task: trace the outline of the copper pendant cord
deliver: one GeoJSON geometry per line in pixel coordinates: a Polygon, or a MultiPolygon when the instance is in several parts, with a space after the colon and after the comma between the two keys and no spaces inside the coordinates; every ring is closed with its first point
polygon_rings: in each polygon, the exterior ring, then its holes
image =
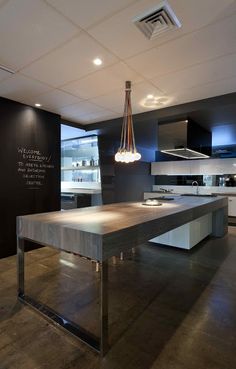
{"type": "Polygon", "coordinates": [[[121,134],[121,139],[120,146],[117,153],[115,157],[116,161],[128,162],[132,162],[140,159],[141,155],[137,153],[135,142],[133,124],[132,118],[131,95],[131,83],[130,81],[126,81],[125,99],[124,110],[124,115],[121,134]]]}

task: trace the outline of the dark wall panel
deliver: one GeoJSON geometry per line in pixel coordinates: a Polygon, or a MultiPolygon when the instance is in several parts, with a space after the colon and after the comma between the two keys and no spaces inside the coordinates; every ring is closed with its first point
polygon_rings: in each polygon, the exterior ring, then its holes
{"type": "Polygon", "coordinates": [[[150,175],[151,167],[150,163],[138,161],[138,162],[128,164],[120,163],[116,163],[115,168],[115,177],[114,181],[115,189],[115,202],[130,201],[142,201],[144,196],[144,192],[150,192],[154,183],[154,177],[150,175]]]}
{"type": "Polygon", "coordinates": [[[99,135],[98,138],[99,152],[99,156],[101,176],[102,198],[103,204],[109,204],[115,202],[115,188],[114,184],[115,174],[115,163],[114,156],[116,141],[108,135],[99,135]]]}
{"type": "Polygon", "coordinates": [[[0,132],[0,166],[1,170],[0,193],[0,201],[1,207],[0,218],[0,257],[5,257],[16,253],[16,216],[25,214],[52,211],[60,209],[60,116],[37,109],[6,99],[0,98],[0,111],[1,115],[0,132]]]}
{"type": "Polygon", "coordinates": [[[117,147],[116,140],[108,135],[104,136],[102,134],[99,138],[99,149],[101,173],[102,193],[103,203],[106,204],[125,201],[143,201],[143,193],[146,191],[151,191],[154,180],[154,176],[151,176],[150,163],[141,161],[127,164],[123,163],[115,163],[114,157],[117,147]]]}

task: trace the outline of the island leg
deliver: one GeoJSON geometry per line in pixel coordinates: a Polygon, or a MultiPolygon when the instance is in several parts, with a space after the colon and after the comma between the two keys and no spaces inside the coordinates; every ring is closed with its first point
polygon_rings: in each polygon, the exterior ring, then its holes
{"type": "Polygon", "coordinates": [[[72,334],[80,339],[98,352],[103,356],[106,354],[109,348],[108,341],[108,261],[100,263],[100,317],[99,315],[100,323],[100,338],[95,336],[67,318],[49,307],[32,298],[29,296],[25,295],[24,285],[25,280],[24,261],[24,254],[25,244],[24,246],[25,239],[18,237],[17,240],[17,274],[18,286],[17,291],[19,300],[32,307],[45,317],[59,325],[72,334]]]}
{"type": "Polygon", "coordinates": [[[216,237],[223,237],[228,231],[228,205],[217,210],[212,213],[212,235],[216,237]]]}
{"type": "Polygon", "coordinates": [[[105,355],[109,348],[108,339],[108,261],[103,261],[100,265],[100,277],[101,275],[100,284],[100,351],[101,357],[105,355]]]}
{"type": "Polygon", "coordinates": [[[18,297],[23,297],[24,295],[24,239],[17,237],[17,270],[18,288],[18,297]]]}

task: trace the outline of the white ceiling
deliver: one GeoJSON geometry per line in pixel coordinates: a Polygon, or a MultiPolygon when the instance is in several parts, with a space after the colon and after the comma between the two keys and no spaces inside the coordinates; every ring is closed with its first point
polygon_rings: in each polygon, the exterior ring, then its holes
{"type": "Polygon", "coordinates": [[[158,4],[160,0],[39,0],[0,0],[0,64],[16,71],[13,75],[0,70],[0,95],[7,98],[31,105],[41,103],[43,109],[60,114],[64,119],[85,124],[106,120],[122,116],[124,101],[124,86],[126,80],[132,80],[132,102],[133,114],[232,92],[236,92],[236,0],[167,0],[182,24],[181,29],[169,31],[151,41],[145,38],[132,21],[136,16],[158,4]],[[147,104],[146,97],[151,94],[160,100],[157,104],[147,104]],[[94,66],[93,61],[97,56],[103,60],[102,66],[94,66]]]}

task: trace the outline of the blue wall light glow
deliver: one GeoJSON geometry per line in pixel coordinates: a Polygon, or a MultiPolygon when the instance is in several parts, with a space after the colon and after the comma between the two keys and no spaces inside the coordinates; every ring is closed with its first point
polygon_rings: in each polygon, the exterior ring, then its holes
{"type": "Polygon", "coordinates": [[[78,137],[80,137],[84,135],[85,131],[81,129],[72,127],[70,126],[61,124],[61,140],[73,138],[78,137]]]}
{"type": "Polygon", "coordinates": [[[155,161],[155,149],[149,149],[142,147],[138,145],[136,145],[137,149],[137,151],[141,153],[141,161],[147,162],[151,162],[155,161]]]}
{"type": "Polygon", "coordinates": [[[224,124],[226,125],[217,126],[213,127],[212,132],[212,146],[232,145],[236,145],[236,124],[234,125],[224,124]]]}
{"type": "Polygon", "coordinates": [[[97,134],[97,132],[96,130],[86,131],[82,129],[73,127],[67,125],[61,124],[61,140],[70,139],[80,137],[95,135],[97,134]]]}

